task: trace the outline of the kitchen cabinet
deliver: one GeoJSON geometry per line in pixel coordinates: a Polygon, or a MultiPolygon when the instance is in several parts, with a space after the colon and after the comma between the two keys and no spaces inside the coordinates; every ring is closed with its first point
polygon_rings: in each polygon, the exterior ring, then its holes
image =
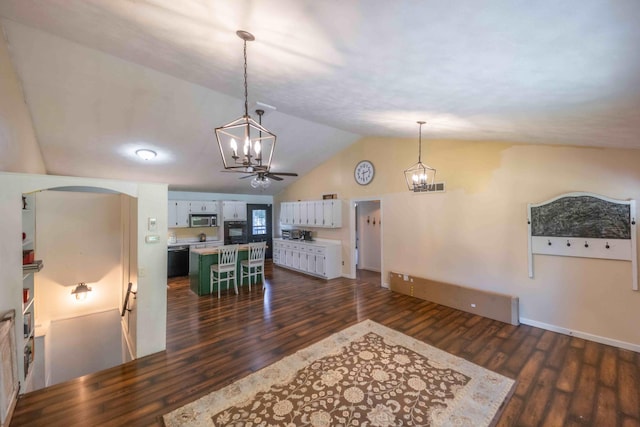
{"type": "Polygon", "coordinates": [[[316,223],[315,206],[315,202],[313,201],[312,201],[303,202],[306,204],[306,216],[307,214],[306,222],[305,226],[314,226],[316,223]]]}
{"type": "Polygon", "coordinates": [[[291,269],[322,278],[329,279],[340,277],[342,264],[341,253],[341,242],[332,240],[320,239],[312,242],[292,241],[280,239],[274,239],[274,254],[273,261],[275,265],[291,269]]]}
{"type": "Polygon", "coordinates": [[[322,200],[318,201],[313,201],[314,207],[314,223],[313,221],[314,226],[318,227],[322,227],[323,225],[324,211],[324,204],[322,200]]]}
{"type": "MultiPolygon", "coordinates": [[[[210,283],[210,268],[212,264],[217,263],[218,257],[217,251],[212,248],[204,248],[202,249],[193,249],[190,251],[189,272],[189,277],[190,289],[199,296],[211,294],[210,283]]],[[[239,280],[240,276],[241,261],[248,259],[249,247],[242,244],[238,251],[238,256],[236,274],[238,281],[238,287],[248,285],[248,278],[246,275],[242,285],[239,280]]],[[[214,286],[213,293],[217,295],[217,286],[214,286]]]]}
{"type": "Polygon", "coordinates": [[[340,200],[330,199],[332,200],[323,200],[323,226],[331,228],[340,228],[342,225],[342,204],[340,200]]]}
{"type": "Polygon", "coordinates": [[[304,227],[327,228],[338,228],[342,227],[342,200],[332,199],[330,200],[307,201],[289,202],[281,202],[280,209],[280,223],[283,225],[292,225],[304,227]]]}
{"type": "Polygon", "coordinates": [[[191,208],[191,202],[187,201],[176,201],[170,200],[168,203],[168,228],[183,227],[189,227],[189,215],[191,208]]]}
{"type": "Polygon", "coordinates": [[[300,207],[301,203],[299,202],[293,202],[291,203],[292,217],[292,225],[300,225],[301,221],[300,211],[300,207]]]}
{"type": "Polygon", "coordinates": [[[190,208],[189,213],[198,213],[219,214],[219,201],[190,201],[190,208]]]}
{"type": "Polygon", "coordinates": [[[294,202],[281,202],[280,219],[280,223],[287,225],[294,225],[294,216],[293,212],[294,208],[294,202]]]}
{"type": "Polygon", "coordinates": [[[297,208],[297,219],[294,211],[294,225],[305,226],[314,226],[315,221],[314,202],[312,201],[299,201],[301,202],[296,202],[294,208],[297,208]]]}
{"type": "Polygon", "coordinates": [[[247,221],[247,209],[246,202],[242,201],[222,201],[223,221],[247,221]]]}

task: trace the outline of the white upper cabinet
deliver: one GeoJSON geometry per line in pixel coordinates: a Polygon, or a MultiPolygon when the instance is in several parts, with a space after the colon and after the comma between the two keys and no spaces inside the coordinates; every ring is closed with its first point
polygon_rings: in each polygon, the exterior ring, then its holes
{"type": "Polygon", "coordinates": [[[280,216],[280,220],[281,224],[290,225],[294,225],[294,206],[295,202],[282,202],[281,205],[280,216]]]}
{"type": "Polygon", "coordinates": [[[189,227],[189,220],[190,206],[191,202],[187,201],[182,201],[168,200],[168,228],[177,227],[189,227]]]}
{"type": "Polygon", "coordinates": [[[316,224],[315,203],[314,201],[309,201],[305,202],[306,206],[306,210],[307,220],[305,225],[313,227],[316,224]]]}
{"type": "Polygon", "coordinates": [[[223,201],[223,221],[247,221],[247,206],[246,202],[242,201],[223,201]]]}
{"type": "Polygon", "coordinates": [[[293,225],[301,225],[300,207],[301,203],[302,202],[293,202],[292,205],[293,209],[292,210],[293,221],[293,225]]]}
{"type": "Polygon", "coordinates": [[[333,199],[331,200],[323,200],[323,221],[324,227],[336,228],[340,228],[342,225],[342,204],[340,200],[333,199]]]}
{"type": "Polygon", "coordinates": [[[304,227],[335,228],[340,228],[342,225],[342,201],[335,199],[329,200],[310,201],[288,202],[282,202],[280,206],[280,223],[284,225],[294,225],[304,227]]]}
{"type": "Polygon", "coordinates": [[[314,207],[314,226],[319,227],[324,227],[323,220],[324,217],[323,202],[322,200],[318,201],[314,201],[313,203],[314,207]]]}
{"type": "Polygon", "coordinates": [[[198,213],[217,214],[219,211],[219,201],[190,201],[190,213],[198,213]]]}

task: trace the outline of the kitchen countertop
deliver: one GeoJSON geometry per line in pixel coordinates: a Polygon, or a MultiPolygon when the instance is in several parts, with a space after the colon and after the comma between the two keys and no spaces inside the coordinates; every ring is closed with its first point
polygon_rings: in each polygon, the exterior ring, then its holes
{"type": "Polygon", "coordinates": [[[319,238],[315,238],[312,240],[294,239],[290,239],[274,238],[273,241],[278,241],[296,243],[303,243],[310,244],[325,245],[329,244],[333,245],[343,243],[339,240],[336,240],[319,238]]]}
{"type": "MultiPolygon", "coordinates": [[[[215,247],[212,247],[208,248],[193,248],[191,249],[191,253],[202,255],[206,255],[217,254],[219,250],[219,249],[215,247]]],[[[241,244],[240,246],[239,244],[239,251],[247,251],[249,250],[249,246],[245,244],[241,244]]]]}
{"type": "Polygon", "coordinates": [[[207,244],[217,244],[222,245],[224,241],[217,239],[207,239],[206,241],[192,240],[179,240],[175,243],[167,243],[168,247],[192,245],[207,244]]]}

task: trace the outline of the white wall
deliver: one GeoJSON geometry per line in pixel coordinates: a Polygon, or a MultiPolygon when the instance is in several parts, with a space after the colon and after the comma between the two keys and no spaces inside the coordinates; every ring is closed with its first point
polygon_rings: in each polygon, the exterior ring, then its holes
{"type": "Polygon", "coordinates": [[[51,336],[49,353],[51,362],[50,367],[51,385],[122,364],[122,343],[119,310],[113,309],[106,311],[62,320],[52,321],[48,332],[51,336]]]}
{"type": "Polygon", "coordinates": [[[166,346],[167,283],[167,217],[168,213],[167,196],[167,185],[147,184],[140,183],[138,187],[137,202],[137,226],[130,231],[137,236],[137,271],[136,306],[137,310],[136,321],[136,357],[140,357],[164,350],[166,346]],[[148,218],[156,218],[156,230],[152,231],[148,229],[148,218]],[[146,243],[146,236],[159,236],[159,240],[154,243],[146,243]]]}
{"type": "Polygon", "coordinates": [[[43,259],[45,268],[35,276],[37,323],[46,323],[54,320],[68,318],[111,309],[117,309],[121,303],[120,292],[122,276],[121,251],[122,247],[120,195],[83,192],[53,191],[43,191],[36,194],[36,252],[39,259],[43,259]],[[79,282],[84,282],[93,289],[84,301],[77,301],[71,292],[79,282]]]}
{"type": "Polygon", "coordinates": [[[0,76],[0,171],[31,173],[46,173],[45,167],[33,126],[30,113],[24,100],[24,95],[12,63],[2,26],[0,26],[0,76]]]}

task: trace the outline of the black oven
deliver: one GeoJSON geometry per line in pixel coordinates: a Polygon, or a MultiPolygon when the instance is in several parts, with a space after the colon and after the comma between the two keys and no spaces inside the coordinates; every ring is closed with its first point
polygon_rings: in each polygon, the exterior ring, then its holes
{"type": "Polygon", "coordinates": [[[224,244],[246,244],[248,240],[247,233],[247,221],[225,221],[224,224],[224,244]]]}

